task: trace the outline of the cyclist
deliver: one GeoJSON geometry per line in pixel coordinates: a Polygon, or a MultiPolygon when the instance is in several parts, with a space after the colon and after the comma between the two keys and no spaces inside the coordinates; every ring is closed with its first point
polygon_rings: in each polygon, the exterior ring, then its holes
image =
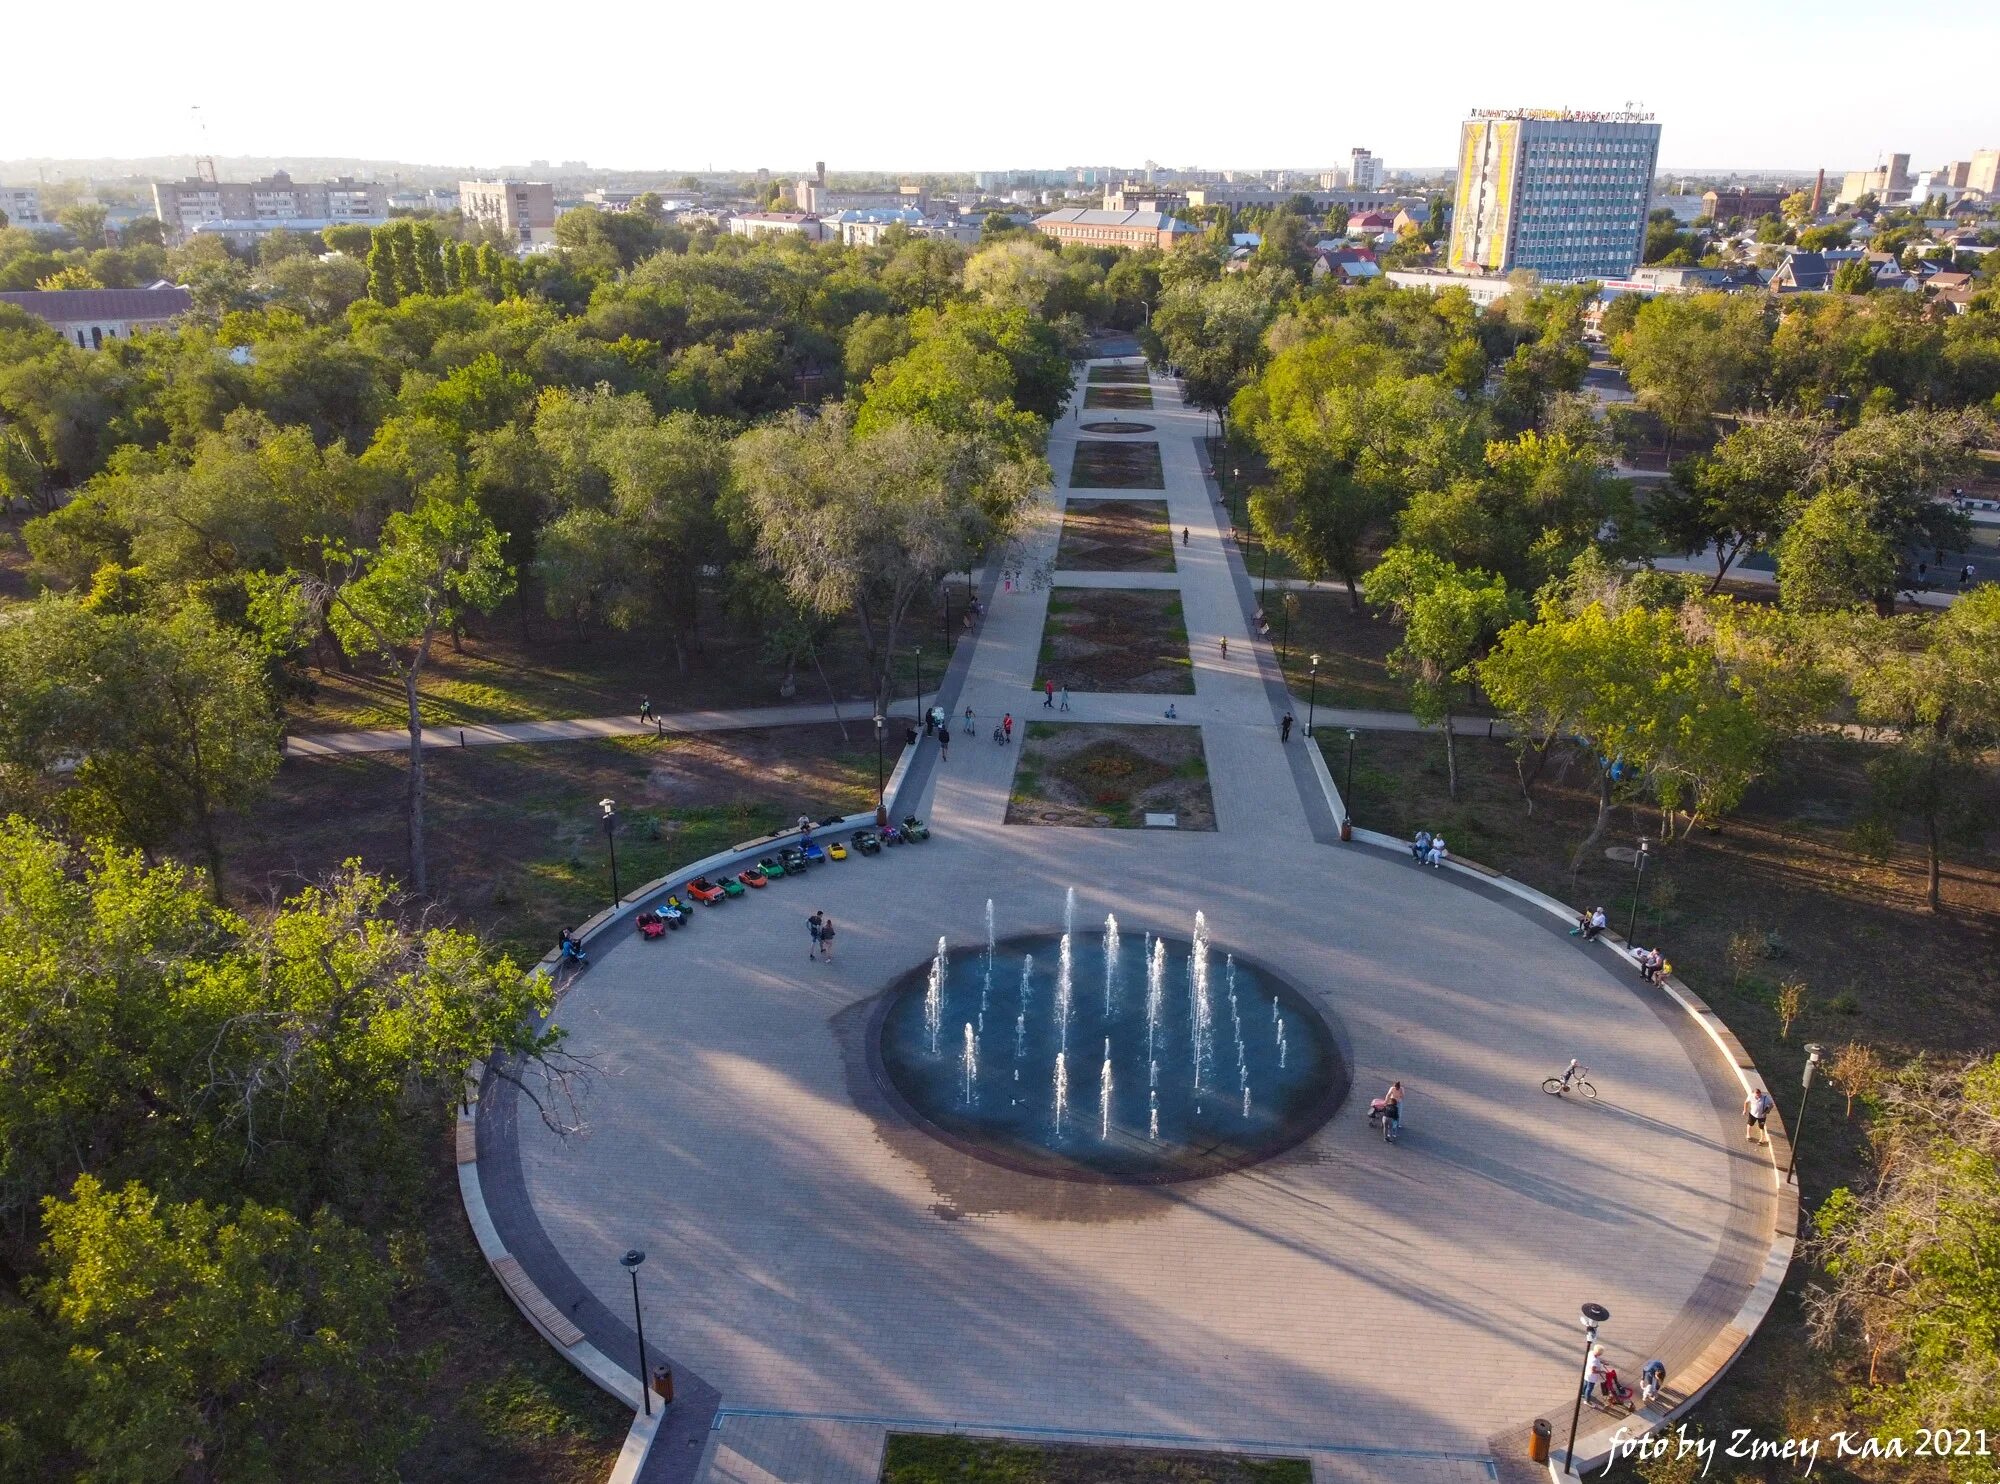
{"type": "Polygon", "coordinates": [[[1570,1089],[1572,1082],[1584,1076],[1588,1069],[1582,1066],[1577,1059],[1572,1058],[1567,1067],[1560,1077],[1561,1085],[1560,1093],[1565,1093],[1570,1089]]]}

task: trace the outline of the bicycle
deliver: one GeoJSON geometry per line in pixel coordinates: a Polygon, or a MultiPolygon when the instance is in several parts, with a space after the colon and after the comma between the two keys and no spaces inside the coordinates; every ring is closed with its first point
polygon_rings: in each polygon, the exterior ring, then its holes
{"type": "Polygon", "coordinates": [[[1003,724],[997,722],[993,729],[992,736],[995,743],[999,745],[1006,745],[1008,741],[1007,733],[1003,724]]]}
{"type": "Polygon", "coordinates": [[[1598,1094],[1594,1084],[1588,1080],[1587,1069],[1580,1068],[1567,1081],[1561,1076],[1550,1076],[1542,1082],[1542,1089],[1545,1093],[1559,1097],[1570,1091],[1577,1091],[1587,1100],[1597,1100],[1598,1094]]]}

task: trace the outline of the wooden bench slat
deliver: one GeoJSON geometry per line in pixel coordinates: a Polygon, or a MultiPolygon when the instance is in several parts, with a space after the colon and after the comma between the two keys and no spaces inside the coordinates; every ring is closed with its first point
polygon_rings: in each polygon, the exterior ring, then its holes
{"type": "Polygon", "coordinates": [[[461,1165],[475,1162],[477,1155],[477,1129],[476,1122],[469,1118],[462,1118],[456,1121],[455,1129],[456,1151],[456,1163],[461,1165]]]}
{"type": "Polygon", "coordinates": [[[584,1339],[582,1331],[551,1303],[533,1283],[515,1258],[508,1256],[499,1259],[492,1264],[495,1271],[523,1308],[565,1348],[573,1347],[584,1339]]]}

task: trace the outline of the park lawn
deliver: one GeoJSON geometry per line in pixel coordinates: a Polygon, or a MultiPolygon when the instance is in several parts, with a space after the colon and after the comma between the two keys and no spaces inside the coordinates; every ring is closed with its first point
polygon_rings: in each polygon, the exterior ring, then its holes
{"type": "Polygon", "coordinates": [[[1099,364],[1089,367],[1088,383],[1100,383],[1150,385],[1150,369],[1142,364],[1099,364]]]}
{"type": "Polygon", "coordinates": [[[1143,828],[1148,812],[1175,814],[1179,830],[1214,831],[1216,824],[1200,727],[1033,722],[1024,729],[1021,752],[1006,813],[1007,824],[1078,827],[1143,828]]]}
{"type": "MultiPolygon", "coordinates": [[[[1408,687],[1389,670],[1388,655],[1401,642],[1401,628],[1385,616],[1353,610],[1343,584],[1306,589],[1270,590],[1265,613],[1272,629],[1268,637],[1293,694],[1304,702],[1312,692],[1311,659],[1319,655],[1317,702],[1324,707],[1409,711],[1408,687]],[[1288,626],[1285,601],[1294,600],[1288,626]]],[[[1460,715],[1483,722],[1493,708],[1475,692],[1462,699],[1460,715]]]]}
{"type": "MultiPolygon", "coordinates": [[[[1945,912],[1932,915],[1924,905],[1924,856],[1915,828],[1903,825],[1886,861],[1857,849],[1855,826],[1865,817],[1867,743],[1834,737],[1803,740],[1780,778],[1753,787],[1740,812],[1688,839],[1661,843],[1655,811],[1621,807],[1571,887],[1568,858],[1594,818],[1595,796],[1581,758],[1567,778],[1542,783],[1532,815],[1523,808],[1512,753],[1504,742],[1460,737],[1460,799],[1447,798],[1442,739],[1431,734],[1363,733],[1356,744],[1351,810],[1357,825],[1408,838],[1416,828],[1443,829],[1454,851],[1577,905],[1605,905],[1615,930],[1624,934],[1632,906],[1633,866],[1605,858],[1604,848],[1652,841],[1635,938],[1663,949],[1679,977],[1713,1006],[1749,1050],[1790,1124],[1796,1119],[1805,1042],[1872,1044],[1892,1065],[1921,1052],[1957,1059],[1991,1054],[2000,1034],[2000,863],[1986,840],[1951,846],[1945,863],[1945,912]],[[1786,1037],[1773,1006],[1775,986],[1788,978],[1805,982],[1807,1006],[1786,1037]],[[1738,936],[1756,955],[1732,966],[1731,940],[1738,936]]],[[[1818,1435],[1856,1410],[1848,1389],[1866,1382],[1866,1358],[1837,1360],[1808,1346],[1797,1296],[1807,1273],[1796,1267],[1769,1321],[1694,1416],[1712,1435],[1747,1426],[1760,1436],[1818,1435]]],[[[1861,1109],[1849,1120],[1841,1095],[1822,1085],[1809,1103],[1800,1137],[1800,1183],[1808,1216],[1832,1187],[1871,1179],[1861,1109]]],[[[1319,738],[1335,781],[1345,787],[1346,735],[1328,730],[1319,738]]],[[[2000,813],[2000,776],[1987,772],[1973,803],[2000,813]]],[[[1909,1477],[1887,1464],[1855,1476],[1884,1481],[1909,1477]]]]}
{"type": "MultiPolygon", "coordinates": [[[[726,847],[797,819],[860,811],[875,802],[876,764],[872,727],[850,723],[846,741],[832,724],[769,730],[489,747],[426,749],[426,822],[432,894],[444,912],[476,928],[527,964],[547,952],[563,926],[574,926],[611,901],[609,867],[597,801],[610,796],[621,809],[618,848],[620,886],[626,891],[726,847]]],[[[268,796],[248,814],[225,822],[223,845],[231,896],[252,909],[357,856],[372,870],[399,878],[405,871],[405,756],[399,752],[286,762],[268,796]]]]}
{"type": "Polygon", "coordinates": [[[1121,441],[1082,439],[1076,444],[1068,484],[1075,489],[1098,488],[1159,490],[1164,488],[1161,451],[1158,443],[1153,441],[1121,441]]]}
{"type": "Polygon", "coordinates": [[[1155,404],[1148,384],[1093,383],[1087,385],[1083,405],[1085,409],[1150,410],[1155,404]]]}
{"type": "Polygon", "coordinates": [[[1069,503],[1066,507],[1055,568],[1067,571],[1089,570],[1171,572],[1177,568],[1167,502],[1163,500],[1090,500],[1069,503]]]}
{"type": "Polygon", "coordinates": [[[1033,1442],[971,1436],[891,1433],[885,1449],[882,1484],[1311,1484],[1311,1467],[1307,1460],[1188,1450],[1170,1450],[1033,1442]]]}
{"type": "MultiPolygon", "coordinates": [[[[441,637],[423,678],[420,693],[426,724],[436,726],[634,714],[643,695],[660,711],[818,703],[828,700],[828,684],[841,700],[867,696],[871,688],[858,633],[851,623],[837,624],[820,654],[827,684],[808,659],[799,664],[790,697],[784,694],[785,668],[760,635],[718,620],[690,656],[690,674],[680,676],[671,645],[657,632],[620,632],[593,625],[582,632],[533,613],[525,627],[512,601],[496,614],[469,622],[462,649],[441,637]]],[[[407,718],[401,681],[378,662],[362,658],[350,671],[313,669],[313,694],[287,701],[288,728],[293,734],[403,726],[407,718]]],[[[935,680],[941,615],[921,599],[904,630],[927,648],[926,673],[935,680]]],[[[907,650],[899,656],[898,677],[914,691],[915,661],[907,650]]],[[[963,583],[951,587],[954,625],[963,609],[963,583]]]]}
{"type": "Polygon", "coordinates": [[[1045,679],[1075,691],[1144,692],[1162,694],[1193,694],[1195,687],[1181,600],[1178,592],[1057,587],[1050,596],[1034,683],[1038,689],[1045,679]]]}
{"type": "Polygon", "coordinates": [[[424,1434],[399,1460],[399,1477],[431,1484],[598,1484],[610,1471],[630,1426],[631,1414],[577,1371],[531,1327],[506,1296],[472,1237],[459,1194],[450,1121],[442,1118],[434,1143],[433,1174],[424,1186],[422,1278],[401,1296],[397,1327],[404,1348],[435,1353],[439,1364],[427,1369],[414,1405],[427,1424],[424,1434]]]}

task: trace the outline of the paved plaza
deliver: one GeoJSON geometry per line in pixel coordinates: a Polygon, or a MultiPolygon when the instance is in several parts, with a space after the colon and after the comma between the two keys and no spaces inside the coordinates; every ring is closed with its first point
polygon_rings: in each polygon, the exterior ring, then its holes
{"type": "MultiPolygon", "coordinates": [[[[1487,1480],[1531,1417],[1567,1415],[1579,1356],[1578,1303],[1594,1299],[1612,1310],[1603,1339],[1624,1376],[1656,1354],[1684,1368],[1735,1312],[1766,1260],[1773,1207],[1768,1157],[1743,1142],[1731,1072],[1687,1017],[1602,946],[1580,947],[1552,918],[1515,898],[1362,844],[1339,845],[1299,736],[1280,746],[1278,692],[1196,443],[1204,420],[1156,377],[1154,424],[1171,512],[1178,570],[1143,579],[1181,591],[1195,674],[1194,696],[1073,694],[1068,714],[1044,710],[1033,671],[1050,590],[996,591],[944,694],[956,717],[971,705],[977,724],[943,763],[926,742],[902,799],[933,823],[933,840],[825,866],[726,904],[656,944],[615,927],[559,1008],[574,1050],[598,1064],[583,1134],[561,1141],[524,1117],[481,1118],[479,1170],[500,1231],[547,1295],[614,1361],[631,1366],[631,1291],[618,1255],[640,1246],[647,1343],[674,1362],[687,1416],[656,1447],[646,1476],[745,1484],[859,1484],[876,1476],[885,1431],[907,1427],[1219,1446],[1312,1455],[1318,1480],[1487,1480]],[[952,1151],[898,1119],[869,1078],[864,1037],[874,996],[947,939],[957,953],[982,950],[990,898],[1000,935],[1058,932],[1071,886],[1080,930],[1115,912],[1123,931],[1187,936],[1199,908],[1217,947],[1267,964],[1314,997],[1344,1043],[1356,1089],[1332,1121],[1298,1148],[1245,1172],[1167,1187],[1108,1187],[1037,1180],[952,1151]],[[1016,747],[987,740],[1003,710],[1024,721],[1112,721],[1201,727],[1218,825],[1211,834],[1004,825],[1016,747]],[[1397,1077],[1410,1086],[1403,1140],[1387,1146],[1365,1126],[1366,1101],[1397,1077]],[[1591,1066],[1604,1100],[1591,1106],[1545,1097],[1538,1083],[1574,1055],[1591,1066]],[[821,908],[838,923],[836,962],[810,962],[806,916],[821,908]]],[[[1130,495],[1057,489],[1039,535],[1047,560],[1065,501],[1130,495]]],[[[1062,479],[1077,435],[1075,410],[1053,431],[1049,461],[1062,479]]],[[[1056,586],[1135,584],[1134,575],[1055,572],[1056,586]]]]}

